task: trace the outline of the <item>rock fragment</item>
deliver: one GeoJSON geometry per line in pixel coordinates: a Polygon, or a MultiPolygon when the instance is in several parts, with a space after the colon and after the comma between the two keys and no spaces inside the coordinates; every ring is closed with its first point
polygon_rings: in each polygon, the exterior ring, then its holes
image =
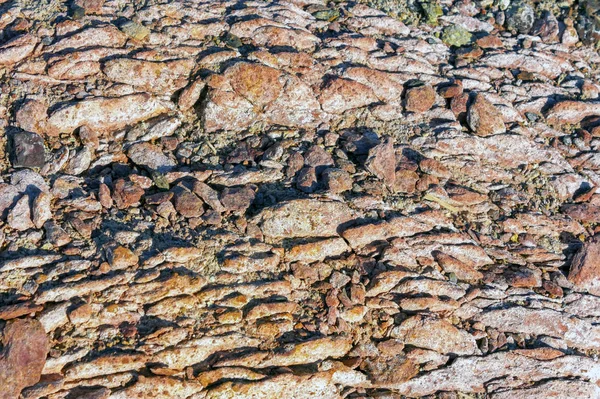
{"type": "Polygon", "coordinates": [[[394,184],[395,180],[396,161],[393,138],[387,136],[382,143],[369,150],[369,154],[365,164],[366,169],[382,180],[388,185],[394,184]]]}
{"type": "Polygon", "coordinates": [[[310,243],[300,244],[293,247],[286,253],[286,260],[292,262],[296,261],[311,262],[320,261],[327,258],[339,256],[346,252],[350,249],[343,238],[331,238],[310,243]]]}
{"type": "Polygon", "coordinates": [[[585,243],[572,260],[568,278],[577,288],[585,290],[594,295],[600,295],[600,271],[599,267],[600,251],[600,237],[594,235],[585,243]]]}
{"type": "Polygon", "coordinates": [[[300,199],[283,203],[274,207],[265,209],[257,216],[257,220],[261,221],[263,234],[273,239],[299,237],[330,237],[338,235],[338,230],[346,223],[356,217],[356,213],[345,204],[341,202],[329,201],[321,201],[313,199],[300,199]]]}
{"type": "Polygon", "coordinates": [[[580,122],[587,117],[596,115],[600,115],[600,103],[579,101],[566,100],[557,103],[549,109],[546,115],[547,122],[551,124],[561,124],[568,123],[575,124],[580,122]]]}
{"type": "Polygon", "coordinates": [[[138,165],[144,166],[153,171],[156,171],[160,173],[165,173],[171,171],[176,165],[175,161],[174,161],[163,153],[157,146],[147,143],[139,143],[131,146],[127,153],[132,162],[138,165]]]}
{"type": "Polygon", "coordinates": [[[245,212],[247,208],[251,205],[254,200],[255,196],[255,191],[249,186],[245,186],[243,187],[228,187],[223,190],[220,195],[220,201],[224,208],[229,211],[236,212],[245,212]]]}
{"type": "Polygon", "coordinates": [[[0,65],[11,65],[20,62],[31,54],[34,50],[38,40],[33,34],[26,34],[24,35],[18,36],[12,39],[0,46],[0,65]]]}
{"type": "Polygon", "coordinates": [[[0,397],[8,399],[17,398],[23,389],[34,384],[39,381],[49,348],[49,341],[43,328],[39,321],[27,319],[17,319],[7,323],[2,332],[2,341],[3,347],[0,358],[0,379],[3,383],[3,388],[0,397]]]}
{"type": "Polygon", "coordinates": [[[524,34],[529,32],[533,26],[535,19],[535,11],[532,6],[525,1],[519,0],[511,4],[511,7],[505,12],[507,13],[506,24],[508,29],[517,31],[524,34]]]}
{"type": "Polygon", "coordinates": [[[120,179],[115,182],[113,192],[113,198],[117,207],[120,209],[125,209],[139,202],[141,198],[144,194],[144,190],[135,182],[127,181],[123,179],[120,179]]]}
{"type": "Polygon", "coordinates": [[[11,141],[11,161],[14,167],[20,167],[39,168],[45,165],[45,151],[43,138],[38,134],[22,131],[12,135],[10,139],[11,141]]]}
{"type": "Polygon", "coordinates": [[[115,98],[100,97],[87,99],[74,103],[69,104],[53,112],[48,119],[49,133],[70,133],[78,127],[85,126],[99,130],[116,130],[168,112],[172,109],[172,105],[148,94],[133,94],[115,98]]]}
{"type": "Polygon", "coordinates": [[[455,361],[451,366],[425,374],[406,382],[392,386],[401,393],[424,396],[440,390],[445,391],[463,391],[472,392],[484,390],[484,384],[497,378],[507,376],[505,364],[511,364],[508,375],[521,383],[542,381],[546,379],[577,376],[584,379],[594,378],[593,374],[597,369],[592,360],[578,356],[565,356],[549,361],[543,362],[508,351],[510,352],[499,352],[481,357],[477,356],[460,358],[455,361]]]}
{"type": "Polygon", "coordinates": [[[478,354],[479,350],[474,337],[465,331],[458,329],[448,322],[442,319],[425,318],[420,316],[414,316],[404,321],[393,333],[393,336],[402,340],[405,344],[433,350],[443,354],[470,355],[478,354]]]}
{"type": "Polygon", "coordinates": [[[478,93],[468,108],[467,115],[467,122],[472,131],[478,135],[483,137],[506,132],[506,128],[501,114],[496,107],[485,98],[482,94],[478,93]]]}
{"type": "Polygon", "coordinates": [[[128,267],[137,265],[139,260],[138,256],[128,249],[122,246],[119,246],[115,248],[111,248],[108,252],[108,260],[111,266],[111,268],[115,270],[128,268],[128,267]]]}
{"type": "Polygon", "coordinates": [[[406,111],[410,112],[421,113],[428,111],[433,105],[435,101],[435,92],[430,85],[421,85],[423,86],[418,86],[407,89],[406,94],[405,107],[406,111]]]}
{"type": "Polygon", "coordinates": [[[24,195],[19,199],[15,205],[9,212],[7,220],[9,226],[14,229],[20,231],[24,231],[29,229],[35,227],[31,219],[31,213],[29,195],[24,195]]]}
{"type": "Polygon", "coordinates": [[[336,114],[340,114],[348,110],[363,107],[378,101],[374,92],[367,86],[352,80],[340,78],[334,78],[327,82],[321,92],[319,100],[324,111],[336,114]]]}
{"type": "Polygon", "coordinates": [[[194,65],[193,60],[187,60],[187,59],[159,62],[132,59],[128,58],[114,58],[104,63],[103,71],[109,79],[117,82],[129,84],[136,86],[147,92],[170,95],[187,84],[187,79],[194,65]]]}
{"type": "Polygon", "coordinates": [[[178,213],[184,217],[189,218],[199,217],[204,213],[203,202],[197,195],[191,192],[186,191],[182,191],[174,196],[173,204],[178,213]]]}
{"type": "Polygon", "coordinates": [[[50,193],[44,192],[40,192],[35,199],[33,203],[32,210],[32,221],[36,228],[41,229],[47,221],[52,218],[52,214],[51,205],[52,197],[50,193]]]}
{"type": "Polygon", "coordinates": [[[47,129],[47,112],[48,106],[41,101],[34,99],[30,99],[20,106],[15,116],[17,126],[26,131],[39,134],[43,134],[47,129]]]}
{"type": "Polygon", "coordinates": [[[323,181],[326,186],[328,190],[334,193],[341,193],[352,189],[353,182],[352,178],[349,173],[343,170],[334,168],[329,168],[324,171],[322,175],[323,181]]]}

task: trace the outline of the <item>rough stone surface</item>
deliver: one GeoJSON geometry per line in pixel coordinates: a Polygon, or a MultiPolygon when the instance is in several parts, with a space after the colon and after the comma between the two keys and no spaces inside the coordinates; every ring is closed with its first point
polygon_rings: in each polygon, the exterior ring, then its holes
{"type": "Polygon", "coordinates": [[[43,166],[45,162],[45,151],[43,138],[37,134],[22,131],[14,134],[11,137],[11,162],[14,167],[35,167],[39,168],[43,166]]]}
{"type": "Polygon", "coordinates": [[[2,332],[2,351],[0,355],[0,378],[3,382],[3,387],[0,397],[7,399],[17,398],[24,388],[37,383],[40,379],[49,348],[49,340],[40,322],[36,320],[26,319],[16,319],[7,323],[2,332]]]}
{"type": "Polygon", "coordinates": [[[600,217],[600,102],[597,6],[595,1],[358,0],[354,1],[149,0],[0,1],[0,204],[0,328],[6,333],[0,351],[0,397],[64,399],[157,398],[205,399],[362,398],[599,398],[600,294],[597,252],[600,217]]]}
{"type": "Polygon", "coordinates": [[[600,253],[600,237],[594,235],[586,242],[576,254],[572,261],[568,276],[569,281],[573,283],[577,288],[585,290],[596,296],[600,293],[600,271],[599,267],[600,253]]]}
{"type": "Polygon", "coordinates": [[[139,143],[141,144],[136,144],[131,147],[128,152],[128,156],[133,163],[144,166],[152,170],[162,173],[170,171],[176,164],[175,162],[162,153],[161,149],[151,144],[145,143],[139,143]]]}
{"type": "Polygon", "coordinates": [[[467,122],[472,131],[478,135],[483,137],[495,134],[504,133],[506,129],[501,113],[497,110],[495,106],[488,101],[482,94],[477,94],[471,103],[468,107],[467,116],[467,122]]]}
{"type": "Polygon", "coordinates": [[[406,93],[406,102],[405,107],[406,111],[410,112],[421,113],[429,110],[433,105],[435,101],[435,90],[429,85],[416,86],[418,87],[409,88],[406,93]]]}
{"type": "Polygon", "coordinates": [[[168,112],[172,107],[169,103],[155,98],[148,94],[132,94],[118,98],[95,98],[87,99],[68,105],[53,112],[50,116],[48,122],[49,129],[48,133],[70,133],[78,127],[87,126],[93,129],[106,130],[116,130],[159,115],[168,112]]]}
{"type": "Polygon", "coordinates": [[[369,152],[365,165],[366,169],[385,182],[386,184],[391,185],[395,182],[395,178],[396,160],[393,140],[391,137],[387,137],[384,142],[372,148],[369,152]]]}
{"type": "Polygon", "coordinates": [[[479,353],[475,339],[471,335],[464,331],[459,330],[450,323],[444,320],[430,319],[419,316],[415,316],[404,321],[394,333],[394,336],[401,339],[405,344],[432,350],[444,354],[452,353],[458,355],[473,355],[479,353]]]}

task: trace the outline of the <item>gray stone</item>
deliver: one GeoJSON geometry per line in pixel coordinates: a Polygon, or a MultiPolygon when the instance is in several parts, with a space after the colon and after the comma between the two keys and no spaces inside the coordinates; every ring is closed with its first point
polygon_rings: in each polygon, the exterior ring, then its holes
{"type": "Polygon", "coordinates": [[[159,147],[148,143],[141,143],[132,145],[127,154],[133,163],[146,167],[151,170],[163,173],[171,171],[176,165],[175,161],[165,155],[159,147]]]}
{"type": "Polygon", "coordinates": [[[524,1],[516,1],[507,11],[507,17],[506,21],[507,29],[516,31],[520,33],[528,33],[533,26],[535,19],[535,12],[532,6],[524,1]]]}
{"type": "Polygon", "coordinates": [[[12,135],[10,139],[10,154],[11,162],[14,167],[42,167],[45,162],[45,156],[44,141],[42,137],[37,134],[23,131],[21,131],[12,135]]]}

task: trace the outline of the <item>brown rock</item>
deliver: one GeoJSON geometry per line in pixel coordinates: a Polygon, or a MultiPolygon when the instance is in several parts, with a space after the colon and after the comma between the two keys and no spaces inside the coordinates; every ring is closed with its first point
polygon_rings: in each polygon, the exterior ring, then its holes
{"type": "Polygon", "coordinates": [[[567,123],[574,124],[581,122],[585,118],[591,116],[600,115],[600,103],[594,102],[574,101],[568,100],[559,102],[550,108],[550,109],[546,115],[546,119],[549,124],[559,125],[567,123]]]}
{"type": "Polygon", "coordinates": [[[304,164],[316,168],[318,172],[322,171],[325,167],[330,166],[334,164],[332,156],[320,146],[314,145],[308,149],[304,155],[304,164]]]}
{"type": "Polygon", "coordinates": [[[527,288],[540,287],[542,284],[541,273],[540,269],[519,268],[521,269],[514,270],[510,269],[505,272],[505,277],[509,285],[513,287],[523,288],[527,288]]]}
{"type": "Polygon", "coordinates": [[[405,104],[405,108],[407,112],[421,113],[429,110],[434,105],[436,96],[433,88],[429,85],[423,85],[421,86],[414,87],[407,89],[406,93],[405,104]]]}
{"type": "Polygon", "coordinates": [[[26,34],[17,37],[0,46],[0,65],[11,65],[23,60],[33,52],[38,41],[38,39],[32,34],[26,34]]]}
{"type": "Polygon", "coordinates": [[[48,220],[44,225],[46,236],[48,240],[53,246],[60,247],[65,245],[71,242],[71,238],[67,232],[59,225],[53,220],[48,220]]]}
{"type": "Polygon", "coordinates": [[[124,269],[128,267],[137,265],[139,260],[138,256],[129,249],[122,246],[117,246],[119,247],[109,249],[108,252],[107,257],[112,269],[124,269]]]}
{"type": "Polygon", "coordinates": [[[498,36],[494,35],[487,35],[476,40],[476,44],[480,47],[484,49],[492,48],[499,48],[503,47],[503,43],[502,41],[498,36]]]}
{"type": "Polygon", "coordinates": [[[324,183],[329,191],[333,193],[341,193],[352,189],[353,183],[352,178],[349,173],[343,170],[334,168],[329,168],[324,171],[322,176],[324,183]]]}
{"type": "Polygon", "coordinates": [[[393,186],[393,191],[400,193],[406,193],[410,194],[415,192],[416,184],[419,179],[419,175],[415,171],[404,169],[400,169],[395,172],[395,182],[393,186]]]}
{"type": "Polygon", "coordinates": [[[577,288],[588,292],[594,295],[600,295],[600,236],[596,235],[588,239],[588,240],[573,258],[568,276],[568,280],[574,284],[577,288]]]}
{"type": "Polygon", "coordinates": [[[176,214],[176,211],[171,201],[166,201],[164,202],[163,202],[158,205],[156,210],[159,215],[166,219],[167,219],[172,215],[176,214]]]}
{"type": "Polygon", "coordinates": [[[223,90],[219,87],[212,88],[209,81],[209,88],[207,96],[207,103],[203,111],[204,126],[207,132],[213,132],[221,130],[240,130],[251,126],[257,115],[253,104],[243,97],[231,91],[227,91],[223,90]]]}
{"type": "Polygon", "coordinates": [[[313,199],[299,199],[282,203],[264,210],[255,218],[263,223],[261,228],[266,237],[275,238],[314,237],[332,237],[338,235],[338,229],[344,224],[359,216],[354,212],[343,202],[331,201],[321,201],[313,199]]]}
{"type": "Polygon", "coordinates": [[[199,181],[195,181],[193,185],[193,192],[196,194],[216,212],[221,213],[225,211],[225,209],[221,203],[217,192],[205,183],[199,181]]]}
{"type": "Polygon", "coordinates": [[[453,98],[463,93],[463,87],[461,82],[457,81],[456,83],[449,85],[443,87],[439,89],[439,93],[443,98],[448,99],[453,98]]]}
{"type": "Polygon", "coordinates": [[[455,273],[457,280],[474,281],[479,280],[483,278],[483,274],[475,269],[474,267],[451,256],[438,251],[433,251],[432,254],[435,260],[446,273],[455,273]]]}
{"type": "Polygon", "coordinates": [[[290,155],[287,162],[288,166],[287,165],[286,176],[288,177],[292,177],[301,169],[304,164],[304,157],[298,152],[293,151],[290,155]]]}
{"type": "Polygon", "coordinates": [[[41,311],[43,308],[43,306],[35,304],[31,302],[22,302],[17,304],[2,306],[0,308],[0,320],[8,320],[23,316],[41,311]]]}
{"type": "Polygon", "coordinates": [[[259,254],[255,254],[251,257],[243,255],[237,255],[225,258],[222,265],[222,270],[232,273],[239,274],[250,273],[260,271],[276,271],[279,265],[280,257],[278,254],[268,253],[261,253],[259,254]]]}
{"type": "Polygon", "coordinates": [[[106,0],[75,0],[74,3],[75,4],[80,7],[84,9],[86,14],[94,14],[99,13],[102,11],[102,7],[103,7],[106,0]]]}
{"type": "Polygon", "coordinates": [[[202,80],[198,79],[193,82],[189,84],[186,88],[184,88],[179,96],[178,103],[179,108],[184,111],[190,109],[196,104],[199,99],[202,92],[206,86],[206,85],[202,80]]]}
{"type": "Polygon", "coordinates": [[[458,120],[462,122],[466,119],[467,106],[469,99],[469,93],[463,93],[454,97],[453,97],[450,103],[450,108],[458,120]]]}
{"type": "Polygon", "coordinates": [[[296,245],[289,249],[286,254],[286,260],[290,262],[298,261],[310,263],[317,261],[321,261],[327,258],[337,257],[350,250],[344,239],[340,238],[331,238],[308,243],[296,245]]]}
{"type": "Polygon", "coordinates": [[[41,134],[47,130],[47,113],[48,107],[42,101],[34,100],[28,100],[20,107],[16,113],[15,118],[18,127],[26,131],[41,134]]]}
{"type": "Polygon", "coordinates": [[[545,11],[542,17],[536,21],[530,34],[535,36],[539,36],[544,42],[549,43],[557,43],[559,40],[559,23],[553,13],[549,11],[545,11]]]}
{"type": "Polygon", "coordinates": [[[93,310],[90,304],[86,303],[73,309],[68,312],[68,317],[71,323],[76,324],[81,324],[87,322],[92,316],[93,310]]]}
{"type": "Polygon", "coordinates": [[[443,354],[452,353],[459,355],[473,355],[479,353],[475,339],[472,335],[463,330],[460,330],[448,322],[442,319],[433,318],[429,318],[418,315],[405,320],[400,326],[395,329],[392,335],[397,338],[401,338],[405,344],[433,350],[443,354]]]}
{"type": "Polygon", "coordinates": [[[186,59],[158,62],[125,58],[115,58],[105,62],[103,68],[104,74],[112,81],[133,85],[147,92],[170,95],[187,84],[187,79],[194,65],[194,61],[186,59]]]}
{"type": "Polygon", "coordinates": [[[478,135],[483,137],[506,132],[506,128],[501,114],[495,106],[491,103],[481,94],[477,93],[473,101],[468,108],[467,117],[467,122],[472,131],[478,135]]]}
{"type": "Polygon", "coordinates": [[[36,228],[41,229],[46,221],[52,218],[52,213],[51,206],[52,194],[45,192],[40,192],[35,199],[33,203],[32,212],[32,221],[36,228]]]}
{"type": "Polygon", "coordinates": [[[221,203],[228,211],[239,212],[244,212],[251,205],[254,200],[255,196],[255,190],[250,186],[246,186],[242,187],[228,187],[224,189],[221,193],[220,198],[221,203]]]}
{"type": "Polygon", "coordinates": [[[343,287],[351,281],[351,277],[347,276],[347,275],[337,271],[334,271],[331,276],[329,280],[331,284],[333,287],[338,289],[343,287]]]}
{"type": "Polygon", "coordinates": [[[141,198],[144,194],[144,191],[138,184],[131,181],[127,181],[123,179],[120,179],[115,182],[113,192],[113,198],[116,204],[119,209],[125,209],[139,202],[141,198]]]}
{"type": "Polygon", "coordinates": [[[70,104],[55,111],[50,116],[48,122],[48,134],[69,133],[81,126],[87,126],[99,130],[115,130],[159,115],[170,111],[173,107],[170,103],[147,94],[133,94],[116,98],[102,97],[86,99],[70,104]]]}
{"type": "Polygon", "coordinates": [[[241,96],[257,107],[262,108],[274,101],[280,94],[283,88],[283,83],[281,78],[281,74],[278,70],[264,65],[242,62],[235,65],[227,69],[226,74],[230,81],[231,87],[241,96]]]}
{"type": "Polygon", "coordinates": [[[403,383],[410,380],[419,373],[419,365],[402,355],[385,357],[380,357],[372,359],[370,358],[365,359],[361,365],[361,367],[367,374],[372,383],[376,386],[380,385],[385,387],[389,384],[403,383]]]}
{"type": "Polygon", "coordinates": [[[31,214],[29,200],[29,195],[24,195],[19,199],[15,205],[9,212],[7,220],[9,226],[15,230],[24,231],[34,227],[34,225],[31,219],[31,214]]]}
{"type": "Polygon", "coordinates": [[[380,179],[390,186],[395,183],[395,177],[396,161],[393,138],[389,137],[386,137],[381,144],[378,145],[369,150],[369,154],[365,164],[366,169],[380,179]]]}
{"type": "Polygon", "coordinates": [[[181,190],[183,192],[177,193],[174,197],[173,204],[177,212],[184,217],[188,218],[199,217],[204,213],[203,202],[197,195],[191,192],[181,190]]]}
{"type": "Polygon", "coordinates": [[[99,187],[99,195],[98,193],[99,200],[101,204],[104,208],[109,209],[113,206],[113,200],[111,196],[109,187],[105,184],[101,183],[99,187]]]}
{"type": "Polygon", "coordinates": [[[317,182],[316,171],[314,167],[303,167],[299,172],[297,176],[296,183],[297,188],[306,193],[311,193],[315,191],[317,187],[317,182]]]}
{"type": "Polygon", "coordinates": [[[158,205],[171,200],[173,198],[174,194],[173,192],[169,191],[167,192],[161,192],[154,194],[146,196],[145,195],[145,200],[146,204],[154,205],[158,205]]]}
{"type": "Polygon", "coordinates": [[[543,287],[551,296],[556,297],[562,297],[563,295],[563,289],[556,283],[552,281],[546,280],[544,280],[542,284],[543,287]]]}
{"type": "Polygon", "coordinates": [[[424,159],[419,162],[419,169],[423,172],[430,175],[440,178],[450,178],[451,174],[449,170],[439,161],[435,159],[424,159]]]}
{"type": "Polygon", "coordinates": [[[319,98],[323,110],[330,113],[339,114],[351,109],[363,107],[379,101],[372,89],[367,86],[352,80],[340,78],[336,77],[328,81],[325,86],[321,91],[319,98]]]}
{"type": "Polygon", "coordinates": [[[39,382],[49,348],[48,338],[40,322],[36,320],[26,319],[17,319],[7,323],[3,331],[3,348],[0,354],[0,381],[2,381],[2,389],[0,393],[0,399],[14,399],[19,397],[19,393],[26,387],[39,382]]]}
{"type": "Polygon", "coordinates": [[[472,46],[468,47],[462,47],[456,50],[456,56],[462,60],[470,61],[475,60],[483,56],[484,53],[482,49],[478,46],[472,46]]]}

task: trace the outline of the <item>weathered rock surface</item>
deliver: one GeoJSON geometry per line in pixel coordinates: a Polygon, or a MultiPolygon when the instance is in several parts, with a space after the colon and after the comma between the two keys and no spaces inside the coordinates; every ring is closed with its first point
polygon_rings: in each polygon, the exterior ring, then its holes
{"type": "Polygon", "coordinates": [[[498,110],[481,94],[477,94],[468,108],[467,115],[467,122],[472,131],[478,135],[483,137],[495,134],[504,133],[506,130],[502,116],[498,110]]]}
{"type": "Polygon", "coordinates": [[[600,271],[599,267],[600,249],[600,237],[592,236],[576,254],[571,263],[571,267],[567,278],[578,288],[585,290],[594,295],[600,294],[600,271]]]}
{"type": "Polygon", "coordinates": [[[359,215],[342,202],[328,201],[322,201],[311,199],[305,200],[294,200],[262,211],[257,217],[265,236],[274,239],[301,237],[319,237],[336,236],[345,224],[359,215]]]}
{"type": "Polygon", "coordinates": [[[597,254],[600,213],[600,120],[597,39],[596,2],[459,1],[183,0],[125,2],[120,0],[0,1],[0,174],[0,322],[3,336],[0,359],[0,397],[31,399],[184,398],[472,398],[596,398],[599,393],[600,285],[597,254]]]}
{"type": "Polygon", "coordinates": [[[0,355],[0,379],[3,383],[3,388],[0,397],[8,399],[17,398],[24,388],[37,383],[40,379],[49,349],[49,340],[40,322],[36,320],[24,319],[18,319],[7,322],[2,332],[2,351],[0,355]]]}
{"type": "Polygon", "coordinates": [[[92,129],[105,130],[116,130],[167,112],[172,108],[171,104],[146,94],[133,94],[117,98],[98,98],[86,99],[72,104],[68,104],[52,113],[48,119],[49,132],[70,133],[78,127],[87,126],[92,129]]]}

